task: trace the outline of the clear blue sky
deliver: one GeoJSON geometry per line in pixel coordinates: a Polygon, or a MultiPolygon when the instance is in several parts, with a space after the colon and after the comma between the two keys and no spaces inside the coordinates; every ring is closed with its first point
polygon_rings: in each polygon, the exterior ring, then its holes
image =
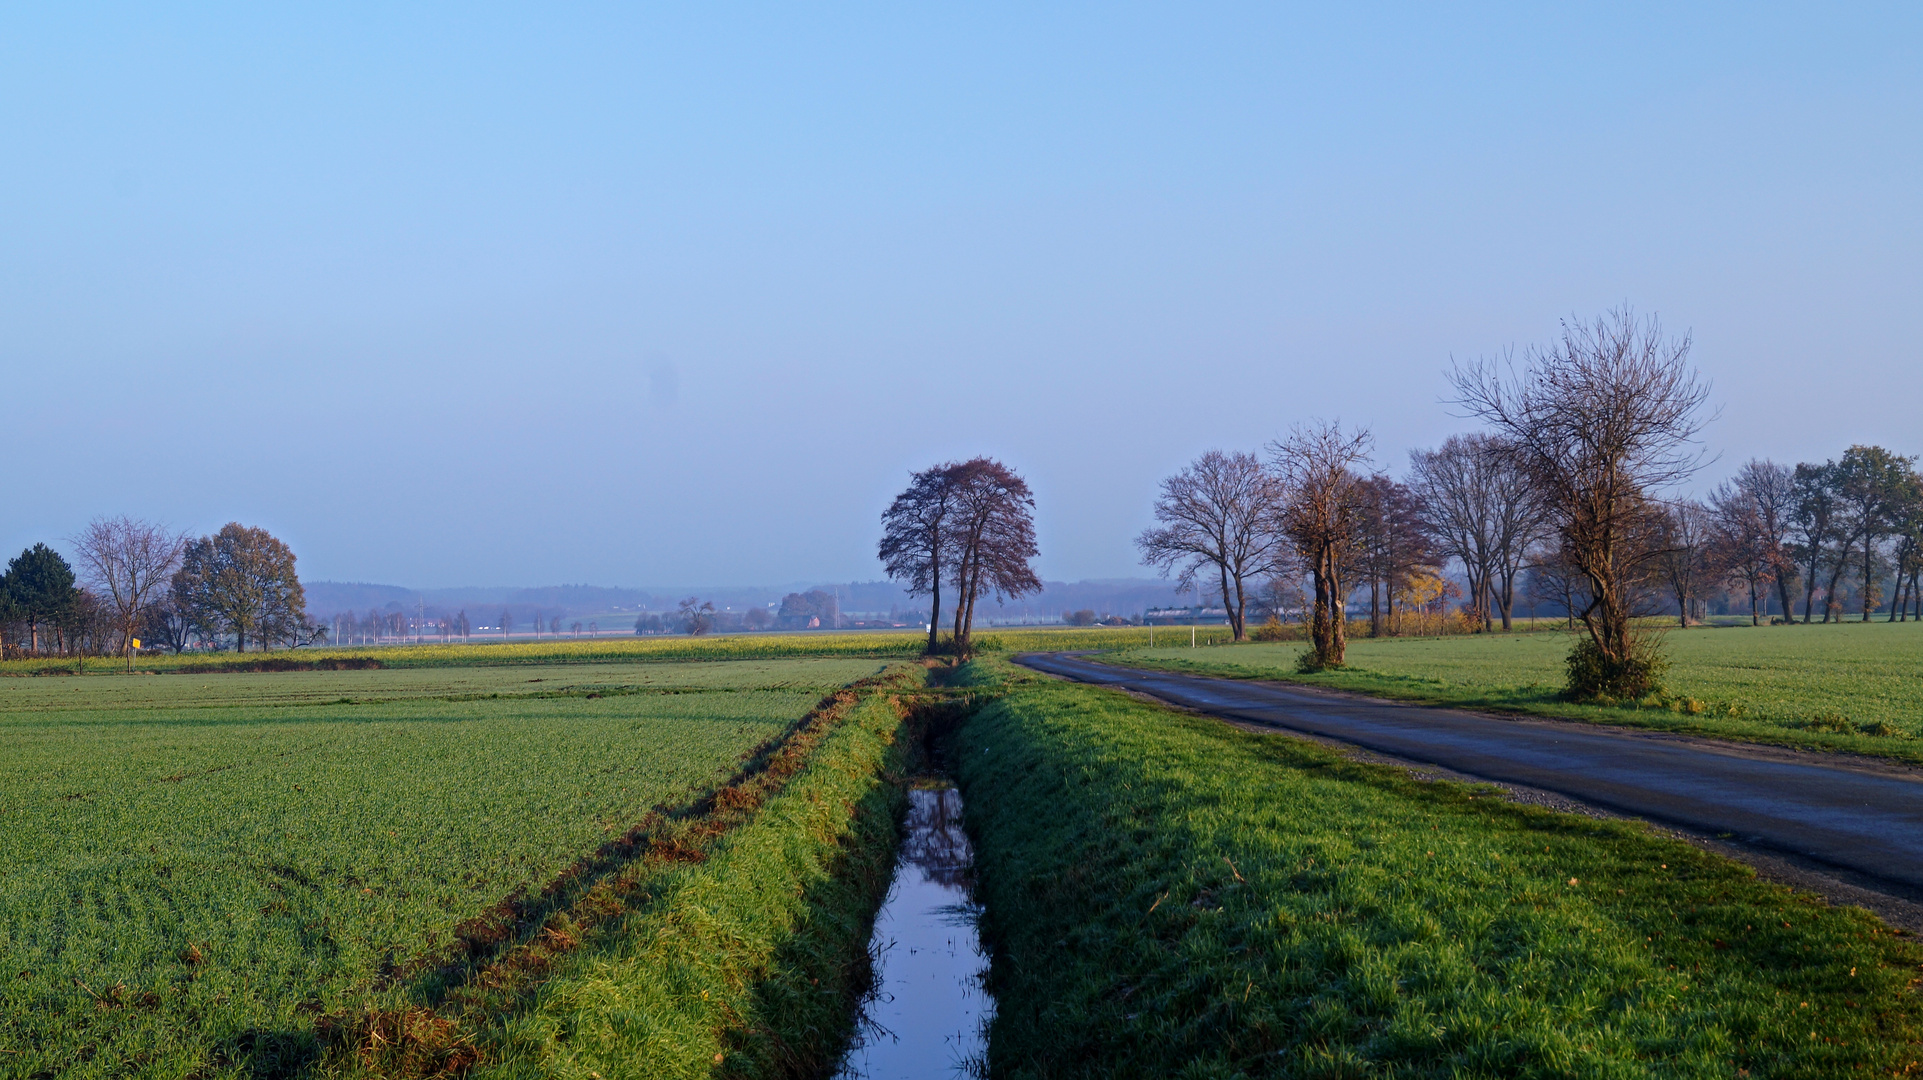
{"type": "Polygon", "coordinates": [[[1035,484],[1046,577],[1130,576],[1157,479],[1208,447],[1255,448],[1299,419],[1324,415],[1373,426],[1387,465],[1465,425],[1441,405],[1447,361],[1550,337],[1559,317],[1627,301],[1693,333],[1724,416],[1707,434],[1724,474],[1750,455],[1820,459],[1859,441],[1922,452],[1923,8],[1901,5],[1133,6],[971,5],[375,6],[10,5],[0,15],[0,383],[5,393],[0,542],[8,552],[122,511],[206,532],[231,519],[267,527],[294,544],[305,576],[416,585],[759,582],[872,578],[876,516],[912,467],[979,452],[1004,457],[1035,484]]]}

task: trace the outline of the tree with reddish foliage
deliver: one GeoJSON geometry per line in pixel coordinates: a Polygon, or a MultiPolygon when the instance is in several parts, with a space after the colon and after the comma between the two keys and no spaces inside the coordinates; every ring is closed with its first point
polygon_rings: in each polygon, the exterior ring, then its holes
{"type": "Polygon", "coordinates": [[[984,592],[1007,598],[1041,590],[1041,585],[1029,563],[1037,553],[1032,516],[1034,501],[1026,482],[1007,466],[986,457],[946,464],[913,475],[909,488],[899,495],[883,515],[884,531],[878,554],[891,578],[905,583],[911,595],[933,595],[927,652],[937,652],[943,583],[956,589],[951,648],[957,656],[969,656],[976,602],[984,592]]]}
{"type": "Polygon", "coordinates": [[[951,522],[959,503],[955,478],[959,465],[951,461],[911,475],[910,485],[896,497],[882,516],[884,531],[877,553],[890,579],[902,582],[910,596],[932,595],[925,652],[930,655],[937,653],[941,610],[941,589],[945,574],[951,522]]]}
{"type": "Polygon", "coordinates": [[[977,599],[986,592],[1004,599],[1040,591],[1042,585],[1029,562],[1038,554],[1033,521],[1034,500],[1026,482],[1007,466],[988,458],[975,458],[956,467],[953,474],[958,512],[955,528],[949,532],[950,553],[947,560],[957,595],[953,642],[957,657],[972,655],[972,627],[977,599]]]}

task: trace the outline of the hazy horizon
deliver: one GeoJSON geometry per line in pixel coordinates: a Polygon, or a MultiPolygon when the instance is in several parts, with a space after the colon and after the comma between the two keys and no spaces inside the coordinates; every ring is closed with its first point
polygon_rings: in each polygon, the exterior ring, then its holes
{"type": "Polygon", "coordinates": [[[1133,551],[1160,479],[1208,448],[1256,449],[1301,419],[1332,416],[1374,428],[1384,468],[1468,425],[1442,405],[1449,362],[1550,339],[1561,319],[1628,303],[1688,332],[1723,417],[1708,429],[1704,490],[1752,456],[1821,461],[1858,442],[1923,453],[1913,416],[1923,372],[1907,312],[1923,284],[1923,13],[1913,7],[1627,6],[1587,9],[1247,6],[765,7],[641,13],[628,8],[12,9],[0,16],[0,113],[10,152],[0,176],[0,362],[13,400],[0,553],[72,535],[96,515],[129,513],[204,534],[236,519],[287,539],[306,579],[353,582],[874,580],[878,515],[913,468],[982,452],[1006,460],[1035,486],[1042,576],[1056,581],[1152,577],[1133,551]]]}

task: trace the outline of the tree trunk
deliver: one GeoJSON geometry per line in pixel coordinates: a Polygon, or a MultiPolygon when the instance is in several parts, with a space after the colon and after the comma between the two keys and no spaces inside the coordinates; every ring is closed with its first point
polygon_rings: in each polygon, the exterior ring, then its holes
{"type": "Polygon", "coordinates": [[[1876,546],[1874,537],[1866,533],[1863,548],[1863,565],[1864,571],[1862,597],[1862,621],[1866,623],[1871,621],[1874,606],[1876,602],[1874,592],[1874,563],[1876,546]]]}
{"type": "Polygon", "coordinates": [[[925,651],[926,655],[934,655],[937,651],[940,616],[940,569],[937,563],[933,577],[932,603],[929,624],[929,635],[925,651]]]}
{"type": "Polygon", "coordinates": [[[1904,607],[1905,595],[1905,574],[1909,557],[1909,542],[1906,538],[1898,549],[1893,580],[1893,585],[1888,622],[1897,622],[1899,610],[1904,607]]]}
{"type": "Polygon", "coordinates": [[[1341,587],[1340,571],[1332,555],[1329,577],[1330,605],[1333,627],[1333,665],[1340,666],[1346,662],[1346,597],[1341,587]]]}
{"type": "Polygon", "coordinates": [[[1806,580],[1805,612],[1803,619],[1804,626],[1811,624],[1813,615],[1813,597],[1817,587],[1817,576],[1821,549],[1819,541],[1813,539],[1809,569],[1806,580]]]}
{"type": "Polygon", "coordinates": [[[1850,545],[1846,542],[1838,554],[1835,565],[1826,588],[1826,602],[1824,624],[1831,623],[1833,614],[1837,622],[1841,622],[1841,611],[1836,596],[1835,588],[1846,568],[1849,560],[1850,545]]]}
{"type": "Polygon", "coordinates": [[[1325,551],[1319,554],[1312,568],[1316,596],[1311,631],[1316,662],[1320,667],[1338,667],[1344,663],[1346,649],[1345,614],[1338,598],[1340,594],[1339,569],[1335,562],[1334,553],[1325,551]]]}
{"type": "Polygon", "coordinates": [[[1779,602],[1783,613],[1782,617],[1785,624],[1793,623],[1793,609],[1787,576],[1782,572],[1779,565],[1775,576],[1779,602]]]}
{"type": "Polygon", "coordinates": [[[1239,642],[1243,640],[1243,632],[1235,601],[1231,595],[1227,569],[1225,564],[1218,563],[1221,593],[1226,614],[1232,634],[1232,641],[1239,642]]]}

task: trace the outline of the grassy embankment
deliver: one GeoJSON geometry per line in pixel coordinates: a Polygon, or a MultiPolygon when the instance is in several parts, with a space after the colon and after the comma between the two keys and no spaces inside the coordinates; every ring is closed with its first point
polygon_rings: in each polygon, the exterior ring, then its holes
{"type": "Polygon", "coordinates": [[[642,1061],[623,1040],[674,1049],[641,1075],[703,1075],[757,1023],[775,1031],[727,1072],[769,1074],[780,1045],[790,1062],[831,1053],[847,1022],[858,953],[892,858],[893,790],[882,777],[901,716],[887,698],[920,683],[919,667],[874,684],[879,661],[830,659],[729,664],[283,673],[210,679],[11,679],[0,691],[0,1046],[0,1076],[254,1076],[361,1070],[368,1035],[411,1038],[415,1069],[464,1061],[517,1076],[569,1072],[573,1054],[642,1061]],[[644,1033],[620,1018],[652,993],[654,1027],[644,1033]],[[869,687],[810,711],[833,688],[867,676],[869,687]],[[565,1052],[554,1049],[559,1030],[579,1032],[565,1052]],[[712,1043],[697,1072],[685,1052],[712,1043]]]}
{"type": "MultiPolygon", "coordinates": [[[[134,665],[140,672],[183,674],[333,670],[647,662],[670,660],[732,660],[813,657],[918,658],[926,642],[926,634],[858,631],[818,631],[782,634],[738,634],[695,637],[604,637],[505,642],[306,648],[265,653],[141,653],[134,665]]],[[[1109,649],[1148,644],[1150,631],[1140,627],[1030,628],[978,632],[975,638],[979,651],[1109,649]]],[[[0,662],[0,677],[85,674],[109,675],[127,671],[124,657],[40,657],[0,662]]],[[[1162,627],[1155,632],[1165,636],[1171,631],[1162,627]]]]}
{"type": "Polygon", "coordinates": [[[1663,644],[1671,663],[1664,680],[1669,695],[1660,702],[1606,706],[1573,704],[1559,697],[1571,635],[1547,632],[1420,638],[1354,639],[1349,644],[1347,668],[1310,675],[1297,673],[1295,663],[1306,646],[1293,643],[1117,650],[1101,659],[1171,670],[1291,681],[1425,703],[1540,715],[1835,751],[1851,751],[1923,763],[1923,623],[1843,623],[1843,625],[1702,628],[1667,632],[1663,644]]]}
{"type": "Polygon", "coordinates": [[[1093,688],[1043,679],[989,661],[965,670],[985,690],[1003,695],[961,726],[951,749],[969,810],[998,1004],[990,1042],[990,1069],[1007,1077],[1460,1077],[1825,1077],[1908,1074],[1923,1057],[1923,1005],[1913,987],[1923,951],[1867,915],[1759,882],[1747,868],[1653,835],[1640,825],[1563,815],[1505,802],[1486,789],[1413,781],[1397,770],[1351,762],[1326,747],[1246,732],[1093,688]]]}

